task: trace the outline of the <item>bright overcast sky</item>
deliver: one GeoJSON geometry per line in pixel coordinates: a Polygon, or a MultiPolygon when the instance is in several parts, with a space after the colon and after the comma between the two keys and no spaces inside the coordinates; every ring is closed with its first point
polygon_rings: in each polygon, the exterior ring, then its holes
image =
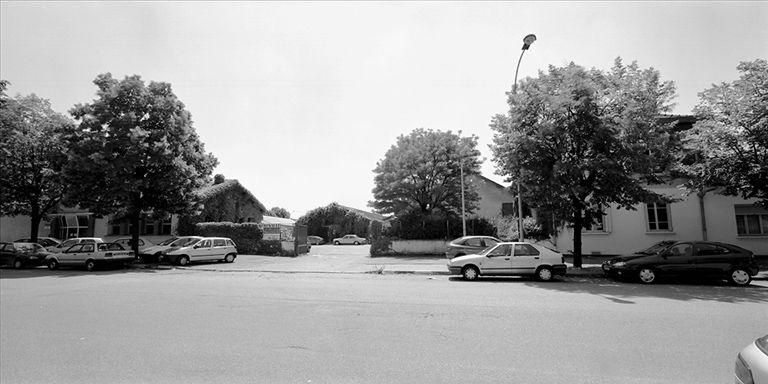
{"type": "Polygon", "coordinates": [[[334,202],[368,210],[376,164],[399,136],[419,127],[478,135],[485,160],[483,175],[507,185],[495,170],[488,147],[492,134],[488,126],[492,115],[507,111],[505,92],[510,91],[524,35],[534,33],[539,38],[523,58],[519,78],[534,76],[549,65],[564,65],[572,61],[587,67],[609,68],[617,56],[660,70],[663,79],[675,81],[678,91],[676,114],[688,114],[697,101],[697,93],[714,83],[736,79],[738,62],[768,57],[768,3],[664,2],[484,2],[117,2],[1,2],[0,78],[10,81],[10,95],[34,93],[51,101],[55,110],[65,113],[75,104],[93,101],[96,89],[92,81],[99,73],[110,72],[118,78],[138,73],[145,81],[168,81],[194,118],[194,125],[207,149],[221,161],[215,172],[237,179],[268,207],[279,206],[288,209],[296,219],[308,210],[334,202]]]}

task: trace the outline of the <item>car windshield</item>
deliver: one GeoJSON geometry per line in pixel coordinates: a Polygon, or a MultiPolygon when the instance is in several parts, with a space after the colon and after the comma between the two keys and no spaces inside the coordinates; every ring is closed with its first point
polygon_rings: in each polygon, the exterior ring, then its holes
{"type": "Polygon", "coordinates": [[[649,247],[636,252],[636,254],[651,255],[659,253],[674,243],[673,241],[664,241],[653,244],[649,247]]]}
{"type": "Polygon", "coordinates": [[[179,239],[178,237],[172,237],[168,239],[167,239],[157,245],[165,246],[168,245],[172,245],[175,241],[179,239]]]}
{"type": "Polygon", "coordinates": [[[170,244],[170,246],[175,247],[183,247],[190,246],[200,241],[200,239],[194,238],[180,238],[170,244]]]}

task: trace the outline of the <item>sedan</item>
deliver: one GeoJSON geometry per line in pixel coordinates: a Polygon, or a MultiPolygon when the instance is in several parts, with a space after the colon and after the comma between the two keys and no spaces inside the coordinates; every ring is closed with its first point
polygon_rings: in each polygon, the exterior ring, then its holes
{"type": "Polygon", "coordinates": [[[310,245],[318,245],[323,243],[324,241],[325,240],[321,237],[317,236],[308,236],[307,239],[310,245]]]}
{"type": "Polygon", "coordinates": [[[340,238],[334,238],[332,242],[336,245],[347,245],[352,244],[356,245],[365,244],[367,240],[364,238],[358,237],[357,235],[351,234],[350,235],[346,235],[340,238]]]}
{"type": "MultiPolygon", "coordinates": [[[[61,241],[61,240],[51,237],[38,237],[36,242],[44,247],[48,248],[49,247],[54,247],[62,242],[61,241]]],[[[23,238],[25,239],[20,239],[15,241],[15,242],[20,243],[33,243],[33,241],[29,238],[23,238]]]]}
{"type": "Polygon", "coordinates": [[[606,275],[617,278],[631,278],[636,279],[645,284],[655,283],[659,277],[706,277],[726,279],[733,285],[746,286],[751,282],[752,277],[758,273],[759,268],[751,252],[735,245],[716,242],[694,241],[684,241],[675,243],[656,253],[646,254],[636,254],[614,258],[603,263],[602,268],[606,275]]]}
{"type": "Polygon", "coordinates": [[[768,384],[768,335],[765,335],[744,348],[737,356],[734,372],[736,384],[768,384]]]}
{"type": "Polygon", "coordinates": [[[466,236],[464,237],[458,238],[452,241],[447,245],[446,256],[449,259],[465,255],[478,253],[491,246],[493,246],[501,242],[499,239],[489,236],[466,236]]]}
{"type": "Polygon", "coordinates": [[[17,269],[25,267],[44,265],[47,256],[51,254],[42,245],[35,243],[27,243],[15,242],[13,243],[0,243],[0,264],[9,265],[13,268],[17,269]]]}
{"type": "Polygon", "coordinates": [[[556,275],[565,275],[567,268],[562,254],[539,245],[519,242],[508,242],[489,247],[478,254],[461,256],[451,259],[447,264],[450,275],[461,275],[466,280],[473,280],[482,275],[497,275],[534,276],[541,281],[550,281],[556,275]]]}
{"type": "Polygon", "coordinates": [[[95,270],[97,266],[109,264],[122,265],[130,264],[134,260],[134,256],[133,252],[126,250],[121,244],[115,243],[79,243],[72,246],[60,253],[53,253],[48,256],[46,260],[49,269],[54,270],[59,268],[59,266],[80,266],[89,271],[95,270]]]}

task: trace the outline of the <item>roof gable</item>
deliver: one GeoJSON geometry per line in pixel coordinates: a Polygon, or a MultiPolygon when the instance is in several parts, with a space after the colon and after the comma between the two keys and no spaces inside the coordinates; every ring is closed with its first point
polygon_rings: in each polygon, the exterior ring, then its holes
{"type": "Polygon", "coordinates": [[[244,192],[262,212],[266,212],[267,210],[265,206],[247,189],[240,184],[238,180],[234,179],[227,179],[221,183],[209,185],[202,187],[196,191],[196,194],[201,201],[205,201],[230,190],[234,189],[238,189],[244,192]]]}

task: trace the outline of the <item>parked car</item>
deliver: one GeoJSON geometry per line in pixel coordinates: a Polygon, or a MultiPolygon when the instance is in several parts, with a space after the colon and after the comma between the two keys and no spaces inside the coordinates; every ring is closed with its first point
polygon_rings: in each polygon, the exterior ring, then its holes
{"type": "Polygon", "coordinates": [[[759,338],[742,350],[737,356],[734,372],[736,384],[768,384],[768,335],[759,338]]]}
{"type": "Polygon", "coordinates": [[[550,281],[556,275],[565,276],[566,270],[563,255],[555,251],[539,245],[520,242],[503,242],[487,248],[479,253],[455,257],[448,262],[448,269],[451,275],[461,275],[466,280],[474,280],[483,275],[517,275],[522,276],[531,275],[542,281],[550,281]]]}
{"type": "Polygon", "coordinates": [[[332,242],[336,245],[347,245],[352,244],[357,245],[364,244],[368,241],[364,238],[359,237],[353,234],[349,234],[339,238],[334,238],[332,242]]]}
{"type": "Polygon", "coordinates": [[[644,256],[657,254],[664,250],[677,242],[674,240],[665,240],[654,243],[650,246],[641,250],[634,252],[633,255],[639,255],[644,256]]]}
{"type": "Polygon", "coordinates": [[[196,261],[222,261],[230,263],[234,262],[237,256],[237,251],[235,243],[230,238],[216,237],[205,237],[196,241],[191,242],[184,246],[167,250],[163,252],[163,257],[171,263],[181,265],[187,265],[191,262],[196,261]]]}
{"type": "Polygon", "coordinates": [[[489,236],[465,236],[453,240],[447,245],[446,256],[449,259],[460,256],[471,254],[476,254],[491,246],[501,243],[499,239],[489,236]]]}
{"type": "Polygon", "coordinates": [[[81,266],[90,271],[95,270],[98,266],[105,265],[124,265],[132,263],[135,256],[132,251],[126,250],[121,244],[115,243],[104,243],[83,242],[73,245],[62,252],[49,254],[46,260],[49,269],[53,270],[57,269],[61,266],[81,266]]]}
{"type": "Polygon", "coordinates": [[[321,237],[312,235],[307,237],[308,241],[311,245],[319,245],[323,243],[324,241],[325,240],[321,237]]]}
{"type": "Polygon", "coordinates": [[[637,278],[641,283],[650,284],[656,282],[659,277],[708,277],[726,279],[734,285],[745,286],[751,282],[751,278],[758,273],[759,267],[753,258],[753,253],[735,245],[716,242],[694,241],[675,242],[657,253],[647,255],[643,254],[637,254],[613,258],[604,262],[602,268],[606,275],[616,278],[637,278]]]}
{"type": "MultiPolygon", "coordinates": [[[[148,240],[142,237],[139,237],[138,242],[138,249],[139,253],[140,253],[147,248],[153,246],[154,244],[148,240]]],[[[133,238],[129,237],[122,237],[124,238],[119,238],[113,241],[113,242],[121,244],[125,249],[132,250],[131,243],[133,238]]]]}
{"type": "MultiPolygon", "coordinates": [[[[51,237],[40,237],[38,236],[36,244],[37,243],[41,245],[46,248],[55,246],[61,243],[61,240],[51,237]]],[[[13,242],[24,243],[32,243],[31,238],[22,238],[24,239],[19,239],[13,242]]]]}
{"type": "Polygon", "coordinates": [[[158,244],[147,247],[140,251],[139,255],[137,258],[139,262],[160,262],[162,259],[163,252],[176,248],[184,247],[200,240],[203,237],[197,236],[184,236],[180,237],[172,237],[158,244]]]}
{"type": "Polygon", "coordinates": [[[48,251],[43,246],[37,243],[21,242],[15,242],[13,243],[0,243],[0,265],[8,265],[16,269],[26,267],[37,266],[45,264],[46,257],[52,253],[48,251]]]}
{"type": "Polygon", "coordinates": [[[58,253],[62,252],[67,249],[76,244],[87,243],[93,244],[104,243],[103,239],[94,237],[83,237],[81,238],[70,238],[55,246],[47,247],[47,250],[54,253],[58,253]]]}

